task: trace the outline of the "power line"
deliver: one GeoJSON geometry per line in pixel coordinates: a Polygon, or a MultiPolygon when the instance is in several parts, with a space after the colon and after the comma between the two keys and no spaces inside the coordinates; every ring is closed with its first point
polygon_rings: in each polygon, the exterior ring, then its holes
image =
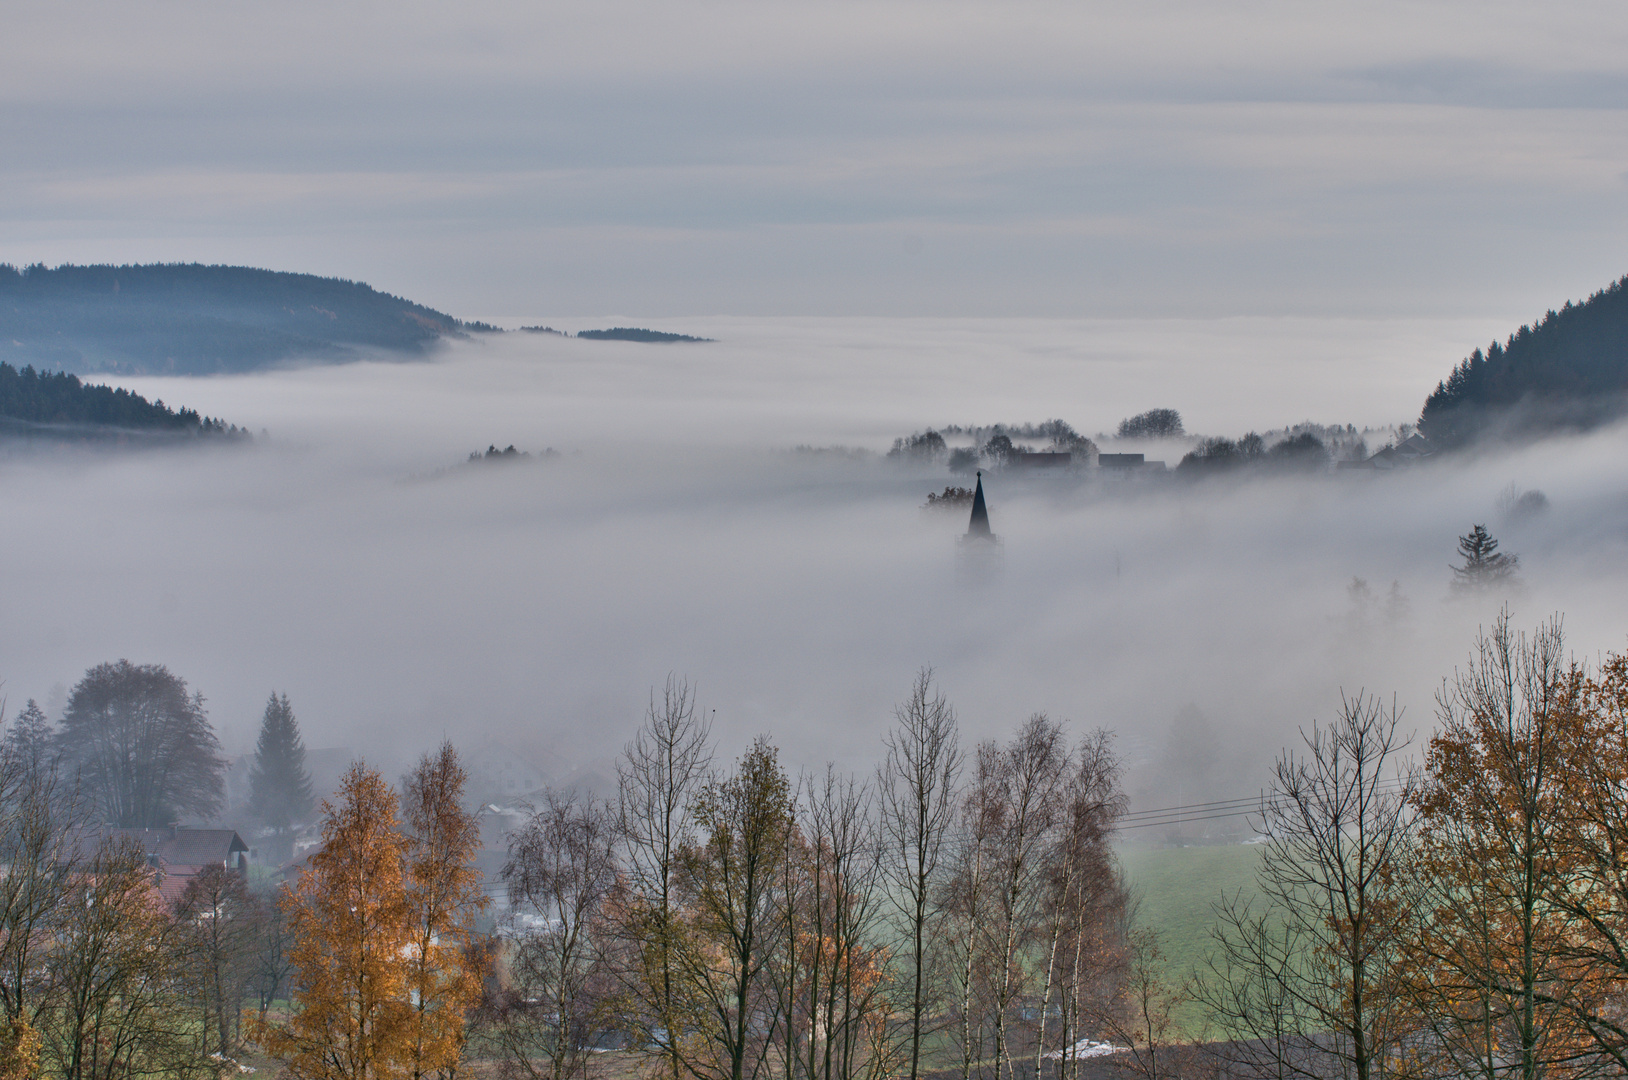
{"type": "MultiPolygon", "coordinates": [[[[1129,812],[1116,819],[1112,827],[1115,831],[1218,820],[1257,814],[1263,809],[1276,806],[1283,798],[1282,793],[1273,798],[1263,792],[1254,797],[1229,799],[1156,808],[1129,812]]],[[[1399,777],[1377,781],[1370,787],[1376,794],[1396,795],[1407,788],[1408,780],[1399,777]]]]}

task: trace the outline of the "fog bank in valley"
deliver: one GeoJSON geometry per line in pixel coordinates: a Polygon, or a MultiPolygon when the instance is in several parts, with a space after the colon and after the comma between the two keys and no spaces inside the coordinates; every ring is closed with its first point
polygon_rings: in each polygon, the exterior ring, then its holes
{"type": "MultiPolygon", "coordinates": [[[[987,477],[992,520],[1006,543],[1003,572],[979,586],[958,579],[954,543],[965,517],[919,509],[952,476],[867,455],[795,452],[796,445],[885,450],[894,437],[932,425],[1064,419],[1091,436],[1144,407],[1180,407],[1191,431],[1225,436],[1305,419],[1373,425],[1405,420],[1475,328],[1423,322],[1032,323],[859,320],[673,320],[663,327],[723,338],[718,344],[655,347],[524,335],[458,346],[430,363],[373,363],[201,380],[130,380],[138,391],[270,432],[251,446],[131,454],[13,451],[0,460],[8,507],[0,528],[12,568],[0,605],[0,671],[11,712],[109,659],[165,663],[202,693],[229,752],[250,750],[267,693],[287,691],[312,747],[344,746],[394,768],[445,734],[470,751],[500,741],[554,774],[602,772],[669,671],[691,678],[728,755],[766,731],[793,764],[866,766],[918,667],[933,665],[972,737],[1001,735],[1034,710],[1113,728],[1154,804],[1249,793],[1295,726],[1332,713],[1340,687],[1395,693],[1415,725],[1429,726],[1432,694],[1500,599],[1447,599],[1456,536],[1482,521],[1521,559],[1522,588],[1507,597],[1524,625],[1560,610],[1580,654],[1628,646],[1628,431],[1621,429],[1407,472],[1114,485],[998,474],[987,477]],[[1498,503],[1508,485],[1545,492],[1547,510],[1511,518],[1498,503]],[[533,459],[460,466],[469,451],[513,443],[533,459]]],[[[1147,447],[1176,463],[1181,446],[1147,447]]]]}

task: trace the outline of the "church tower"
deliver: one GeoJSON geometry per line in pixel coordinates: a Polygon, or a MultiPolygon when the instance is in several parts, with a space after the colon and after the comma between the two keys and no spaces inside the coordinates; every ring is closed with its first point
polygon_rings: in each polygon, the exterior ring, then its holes
{"type": "Polygon", "coordinates": [[[957,540],[957,561],[960,575],[964,581],[975,583],[990,580],[999,569],[1004,557],[1004,546],[1001,537],[992,531],[980,471],[974,495],[968,530],[957,540]]]}
{"type": "Polygon", "coordinates": [[[977,482],[972,505],[969,527],[964,539],[969,540],[995,540],[991,529],[981,479],[981,469],[977,474],[977,482]]]}

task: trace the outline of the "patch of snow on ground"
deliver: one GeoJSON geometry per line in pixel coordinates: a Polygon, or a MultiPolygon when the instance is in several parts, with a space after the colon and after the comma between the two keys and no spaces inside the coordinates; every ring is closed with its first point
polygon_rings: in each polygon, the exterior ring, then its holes
{"type": "MultiPolygon", "coordinates": [[[[1086,1038],[1079,1041],[1066,1050],[1072,1059],[1096,1058],[1126,1052],[1129,1048],[1116,1046],[1106,1042],[1099,1042],[1086,1038]]],[[[1045,1058],[1056,1061],[1064,1056],[1065,1050],[1061,1049],[1046,1053],[1045,1058]]]]}

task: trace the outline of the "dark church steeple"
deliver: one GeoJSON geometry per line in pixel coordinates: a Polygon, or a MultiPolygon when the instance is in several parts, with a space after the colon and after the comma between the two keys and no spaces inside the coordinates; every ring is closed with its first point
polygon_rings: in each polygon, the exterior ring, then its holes
{"type": "Polygon", "coordinates": [[[974,495],[969,526],[966,538],[993,539],[993,534],[991,528],[981,481],[981,472],[980,470],[974,495]]]}

